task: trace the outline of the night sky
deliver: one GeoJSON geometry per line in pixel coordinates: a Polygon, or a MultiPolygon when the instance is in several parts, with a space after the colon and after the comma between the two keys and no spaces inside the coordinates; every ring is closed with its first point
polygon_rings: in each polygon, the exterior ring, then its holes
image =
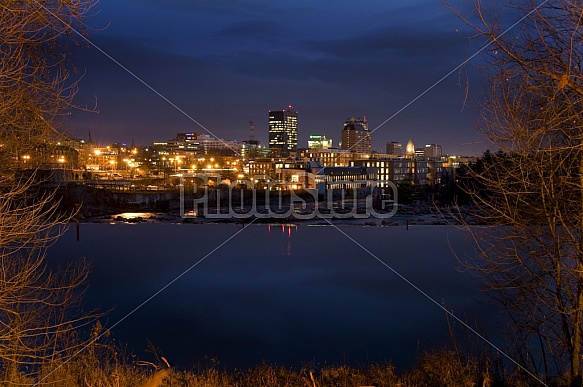
{"type": "MultiPolygon", "coordinates": [[[[92,28],[90,40],[191,116],[198,124],[186,117],[97,50],[91,47],[75,51],[74,61],[84,74],[76,101],[78,105],[91,108],[97,103],[98,113],[73,112],[69,124],[77,137],[87,138],[90,130],[93,140],[102,145],[118,141],[148,146],[152,141],[172,139],[178,132],[206,132],[200,125],[222,138],[242,141],[249,137],[249,120],[255,121],[255,137],[266,145],[268,134],[268,110],[281,109],[291,104],[299,113],[299,147],[305,147],[308,134],[324,134],[333,139],[337,147],[344,120],[352,116],[366,116],[372,131],[480,48],[481,41],[468,41],[469,29],[437,0],[379,1],[298,1],[292,2],[252,0],[233,1],[161,0],[100,0],[89,22],[92,28]]],[[[373,133],[373,150],[384,151],[385,142],[413,140],[417,147],[430,143],[442,144],[445,153],[476,155],[490,147],[476,131],[477,108],[482,88],[477,61],[472,61],[464,71],[455,73],[373,133]],[[471,91],[464,106],[467,79],[471,91]]],[[[466,14],[471,2],[456,0],[466,14]]]]}

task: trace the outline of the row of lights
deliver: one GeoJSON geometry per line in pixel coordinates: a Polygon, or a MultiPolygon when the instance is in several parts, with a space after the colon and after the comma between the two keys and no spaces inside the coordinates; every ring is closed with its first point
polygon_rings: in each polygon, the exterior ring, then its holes
{"type": "MultiPolygon", "coordinates": [[[[21,156],[22,159],[25,164],[27,163],[31,160],[31,156],[29,155],[25,155],[21,156]]],[[[59,159],[58,157],[57,162],[61,163],[65,163],[66,161],[65,157],[63,156],[59,156],[59,159]]],[[[52,156],[50,157],[55,157],[53,156],[52,156]]]]}

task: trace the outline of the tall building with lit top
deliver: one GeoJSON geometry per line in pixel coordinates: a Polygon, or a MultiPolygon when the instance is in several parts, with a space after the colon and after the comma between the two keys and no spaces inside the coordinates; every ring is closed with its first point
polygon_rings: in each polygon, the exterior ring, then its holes
{"type": "Polygon", "coordinates": [[[368,129],[368,124],[365,117],[361,118],[356,118],[352,117],[345,122],[341,135],[341,149],[359,153],[371,153],[371,134],[368,129]]]}
{"type": "Polygon", "coordinates": [[[297,128],[298,112],[293,110],[293,106],[289,105],[287,110],[269,111],[269,147],[273,154],[278,154],[281,156],[288,156],[297,151],[297,128]]]}

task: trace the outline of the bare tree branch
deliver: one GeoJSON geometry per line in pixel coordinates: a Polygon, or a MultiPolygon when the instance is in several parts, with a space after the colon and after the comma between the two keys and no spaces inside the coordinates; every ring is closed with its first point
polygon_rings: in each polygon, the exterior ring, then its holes
{"type": "Polygon", "coordinates": [[[73,30],[86,31],[84,21],[94,5],[93,0],[3,0],[0,4],[0,377],[3,383],[16,384],[27,383],[36,375],[48,372],[85,345],[87,341],[81,340],[83,328],[88,330],[100,315],[94,312],[83,312],[82,302],[89,269],[88,263],[81,259],[63,268],[52,270],[47,269],[46,256],[47,250],[63,233],[73,213],[60,213],[56,189],[43,188],[39,173],[33,168],[45,168],[42,160],[31,160],[29,173],[22,173],[22,157],[33,152],[49,154],[66,137],[62,130],[62,121],[69,109],[74,108],[73,101],[80,77],[76,75],[67,47],[71,44],[81,44],[73,30]]]}
{"type": "Polygon", "coordinates": [[[529,362],[532,370],[548,376],[569,374],[574,385],[581,385],[581,350],[583,319],[583,72],[581,67],[583,59],[583,3],[576,1],[561,0],[539,1],[508,1],[501,10],[493,8],[492,3],[476,0],[474,17],[465,17],[459,12],[455,13],[479,35],[493,42],[488,48],[483,74],[487,84],[479,129],[499,152],[486,154],[470,171],[474,184],[466,187],[474,200],[479,218],[487,227],[467,227],[481,259],[468,265],[484,280],[491,293],[509,318],[517,356],[529,362]],[[502,34],[502,21],[508,14],[528,17],[510,33],[502,34]]]}

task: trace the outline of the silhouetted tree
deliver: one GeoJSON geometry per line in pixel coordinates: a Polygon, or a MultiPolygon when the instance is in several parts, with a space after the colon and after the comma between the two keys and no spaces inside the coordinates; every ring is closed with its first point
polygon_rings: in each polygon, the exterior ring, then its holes
{"type": "Polygon", "coordinates": [[[415,183],[413,179],[409,178],[405,178],[396,184],[397,187],[398,199],[399,204],[404,204],[406,205],[411,204],[420,199],[421,195],[419,185],[415,183]]]}
{"type": "Polygon", "coordinates": [[[475,186],[467,186],[483,222],[495,227],[469,228],[482,258],[472,266],[484,279],[510,319],[516,354],[523,365],[536,372],[569,374],[574,383],[580,382],[583,317],[583,91],[583,27],[583,3],[565,0],[533,1],[507,1],[502,9],[492,9],[494,3],[477,0],[475,4],[478,18],[477,24],[457,14],[492,44],[488,46],[484,71],[487,87],[480,126],[484,136],[502,153],[485,155],[481,162],[468,172],[475,182],[475,186]],[[500,22],[505,13],[526,19],[506,34],[500,22]]]}
{"type": "Polygon", "coordinates": [[[57,147],[64,137],[60,130],[61,120],[72,106],[72,99],[76,92],[77,80],[72,79],[67,44],[78,44],[76,32],[85,32],[83,20],[92,7],[92,0],[3,0],[0,4],[0,379],[7,383],[29,383],[36,373],[59,364],[85,343],[79,339],[77,329],[93,322],[97,315],[80,313],[80,308],[88,266],[83,260],[53,272],[48,270],[45,260],[47,248],[61,235],[72,214],[60,214],[55,196],[56,189],[38,190],[37,174],[22,175],[16,172],[27,163],[32,164],[32,151],[57,147]]]}

